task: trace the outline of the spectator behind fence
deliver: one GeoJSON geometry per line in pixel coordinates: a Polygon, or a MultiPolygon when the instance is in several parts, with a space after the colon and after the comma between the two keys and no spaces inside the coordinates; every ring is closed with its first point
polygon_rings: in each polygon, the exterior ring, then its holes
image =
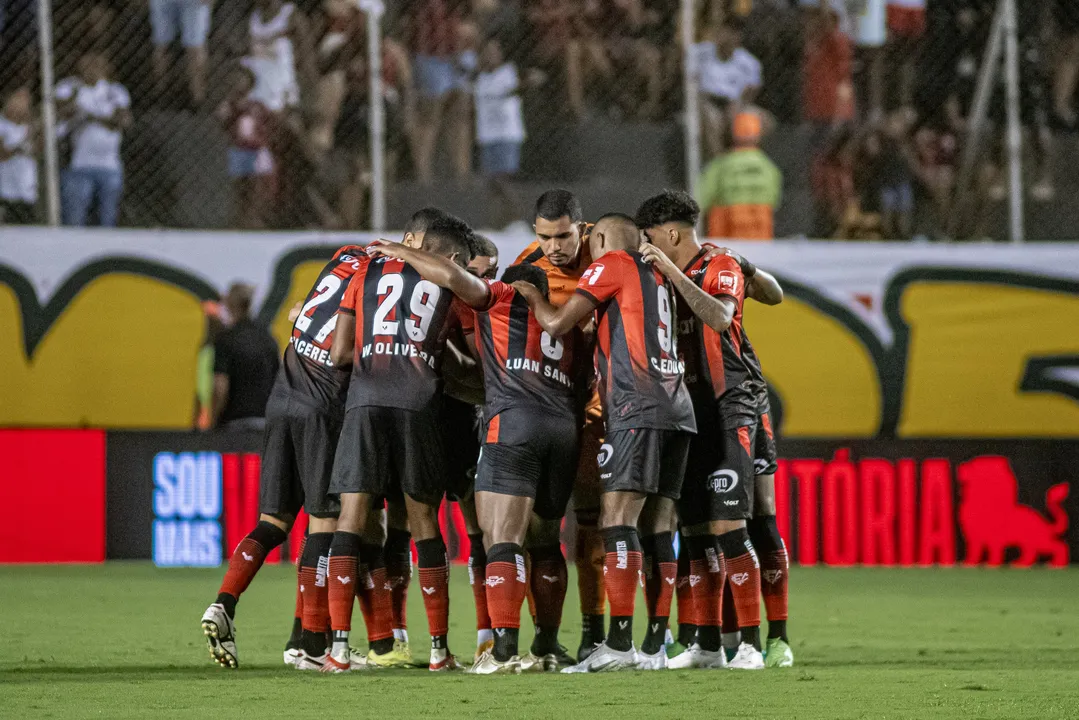
{"type": "Polygon", "coordinates": [[[722,24],[713,27],[708,34],[708,39],[695,45],[701,95],[701,118],[704,150],[707,158],[713,158],[725,148],[724,129],[730,126],[731,119],[741,106],[753,103],[760,89],[762,70],[760,62],[742,46],[742,20],[731,18],[722,24]]]}
{"type": "Polygon", "coordinates": [[[1053,0],[1053,14],[1056,30],[1056,37],[1059,47],[1059,60],[1053,79],[1053,108],[1055,124],[1065,129],[1075,130],[1079,121],[1075,109],[1077,81],[1079,81],[1079,4],[1073,0],[1053,0]]]}
{"type": "Polygon", "coordinates": [[[301,87],[314,87],[314,81],[308,24],[306,18],[293,3],[286,3],[279,0],[255,0],[255,6],[250,16],[248,26],[249,54],[241,61],[254,72],[256,78],[255,97],[274,112],[299,107],[301,87]]]}
{"type": "Polygon", "coordinates": [[[232,227],[247,229],[262,229],[267,226],[274,190],[275,160],[270,146],[276,123],[273,113],[253,95],[256,81],[253,71],[240,65],[232,73],[229,94],[218,109],[218,117],[230,138],[228,153],[228,172],[232,185],[232,227]]]}
{"type": "MultiPolygon", "coordinates": [[[[438,136],[445,117],[448,125],[466,120],[461,113],[455,113],[453,103],[460,98],[454,93],[459,81],[457,58],[463,18],[460,10],[461,0],[418,0],[407,18],[407,45],[413,57],[413,70],[419,99],[418,117],[423,119],[415,125],[413,143],[413,156],[416,178],[422,185],[429,185],[433,179],[435,155],[438,136]]],[[[449,137],[460,142],[461,129],[453,126],[446,128],[449,137]]],[[[458,147],[453,156],[458,158],[463,156],[458,147]]],[[[459,176],[467,169],[459,167],[455,169],[459,176]]]]}
{"type": "Polygon", "coordinates": [[[168,51],[170,45],[179,37],[184,48],[190,100],[195,107],[201,106],[205,98],[206,86],[206,43],[210,32],[212,0],[150,0],[149,4],[153,46],[152,65],[156,81],[161,88],[167,78],[169,63],[168,51]]]}
{"type": "Polygon", "coordinates": [[[804,118],[814,125],[814,146],[818,147],[833,126],[854,119],[852,75],[852,52],[851,39],[840,29],[840,15],[827,0],[820,0],[819,7],[807,15],[808,24],[803,67],[804,118]]]}
{"type": "Polygon", "coordinates": [[[213,426],[230,430],[261,429],[265,420],[265,409],[272,390],[279,363],[279,352],[276,342],[266,329],[252,320],[250,316],[253,290],[251,286],[235,282],[230,288],[224,301],[231,325],[219,335],[214,345],[213,426]]]}
{"type": "Polygon", "coordinates": [[[38,190],[37,146],[38,140],[32,112],[32,103],[30,89],[24,87],[16,90],[8,96],[0,109],[0,225],[32,224],[36,222],[36,206],[38,190]]]}
{"type": "Polygon", "coordinates": [[[130,97],[125,87],[109,79],[109,66],[100,54],[86,54],[78,62],[79,74],[61,81],[55,89],[58,114],[62,120],[57,132],[69,143],[70,161],[61,176],[62,206],[63,221],[66,225],[85,226],[96,203],[98,225],[113,228],[117,223],[119,204],[123,187],[123,171],[120,154],[123,130],[131,124],[130,97]]]}
{"type": "Polygon", "coordinates": [[[480,59],[480,70],[474,84],[477,145],[480,152],[480,165],[483,175],[491,181],[493,194],[496,200],[492,205],[494,227],[503,227],[514,219],[515,214],[512,193],[507,181],[518,173],[522,145],[525,139],[525,128],[520,94],[521,86],[516,65],[504,59],[500,41],[494,36],[485,42],[480,59]]]}
{"type": "Polygon", "coordinates": [[[732,129],[733,150],[716,158],[707,165],[698,184],[698,202],[705,214],[708,236],[744,240],[770,240],[774,238],[774,211],[779,206],[782,188],[782,176],[778,168],[758,147],[762,132],[762,118],[756,111],[744,111],[735,116],[732,129]]]}

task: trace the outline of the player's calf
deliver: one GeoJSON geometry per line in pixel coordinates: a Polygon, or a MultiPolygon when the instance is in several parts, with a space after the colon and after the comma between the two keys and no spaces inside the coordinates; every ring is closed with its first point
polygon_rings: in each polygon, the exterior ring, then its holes
{"type": "Polygon", "coordinates": [[[475,656],[476,661],[494,645],[494,637],[488,603],[488,596],[486,582],[487,555],[484,545],[484,539],[483,532],[469,534],[470,548],[467,566],[470,586],[472,590],[476,615],[477,646],[475,656]]]}

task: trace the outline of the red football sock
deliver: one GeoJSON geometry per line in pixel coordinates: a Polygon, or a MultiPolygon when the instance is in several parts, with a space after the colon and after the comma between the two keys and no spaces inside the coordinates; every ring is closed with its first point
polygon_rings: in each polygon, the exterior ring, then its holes
{"type": "Polygon", "coordinates": [[[556,629],[561,625],[562,613],[568,585],[566,560],[559,545],[530,548],[529,552],[532,561],[529,582],[532,595],[535,599],[535,623],[537,627],[545,629],[556,629]]]}
{"type": "Polygon", "coordinates": [[[411,534],[407,531],[389,527],[384,548],[387,576],[392,588],[391,593],[391,606],[393,629],[398,630],[407,630],[407,593],[412,573],[411,558],[411,534]]]}
{"type": "Polygon", "coordinates": [[[481,532],[480,534],[469,535],[471,545],[468,563],[469,582],[472,590],[475,605],[477,630],[490,630],[492,626],[492,621],[489,613],[486,580],[487,555],[483,543],[483,537],[481,532]]]}
{"type": "Polygon", "coordinates": [[[304,550],[301,556],[300,580],[303,601],[302,628],[310,632],[324,632],[329,630],[329,614],[327,581],[328,569],[328,554],[334,533],[312,533],[305,541],[304,550]]]}
{"type": "Polygon", "coordinates": [[[789,561],[785,546],[779,551],[770,553],[762,559],[760,572],[762,581],[762,591],[767,617],[770,622],[788,619],[788,583],[789,561]]]}
{"type": "Polygon", "coordinates": [[[694,552],[702,557],[697,566],[700,570],[700,580],[695,595],[698,626],[697,640],[703,650],[714,652],[720,650],[720,633],[721,601],[726,573],[723,558],[715,544],[714,535],[691,537],[691,541],[699,547],[694,552]]]}
{"type": "Polygon", "coordinates": [[[261,567],[268,553],[282,543],[287,537],[285,531],[266,521],[261,521],[237,546],[229,561],[228,569],[219,590],[219,602],[223,601],[220,595],[226,595],[233,599],[231,603],[234,609],[235,601],[247,588],[261,567]]]}
{"type": "Polygon", "coordinates": [[[359,579],[356,588],[365,622],[369,644],[393,637],[392,614],[392,599],[382,555],[382,546],[363,544],[360,549],[359,579]]]}
{"type": "Polygon", "coordinates": [[[646,604],[649,617],[669,618],[677,571],[673,548],[671,533],[661,533],[641,538],[641,543],[644,550],[645,574],[645,588],[646,604]]]}
{"type": "Polygon", "coordinates": [[[500,543],[493,546],[488,554],[485,579],[488,605],[490,609],[492,626],[496,628],[519,628],[522,604],[524,600],[527,584],[523,551],[520,546],[514,543],[500,543]]]}
{"type": "Polygon", "coordinates": [[[329,575],[328,602],[331,621],[331,630],[336,631],[350,631],[356,586],[359,580],[358,553],[360,544],[360,536],[352,533],[337,531],[334,535],[329,555],[328,566],[329,575]]]}
{"type": "Polygon", "coordinates": [[[432,637],[440,638],[445,636],[448,631],[449,603],[448,584],[449,571],[445,545],[440,537],[416,541],[419,563],[419,579],[429,626],[429,632],[432,637]]]}
{"type": "Polygon", "coordinates": [[[605,605],[606,593],[604,569],[605,557],[604,536],[597,528],[598,510],[579,510],[575,510],[578,524],[578,531],[575,549],[575,561],[578,577],[578,590],[582,615],[590,615],[603,616],[606,611],[605,605]]]}
{"type": "Polygon", "coordinates": [[[738,628],[754,628],[760,626],[760,606],[761,602],[760,571],[759,563],[745,528],[720,535],[719,543],[726,560],[727,579],[731,586],[731,591],[738,619],[738,628]]]}

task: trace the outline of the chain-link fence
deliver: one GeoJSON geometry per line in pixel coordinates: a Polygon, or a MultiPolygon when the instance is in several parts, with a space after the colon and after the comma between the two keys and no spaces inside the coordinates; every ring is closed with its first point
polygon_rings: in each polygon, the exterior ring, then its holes
{"type": "Polygon", "coordinates": [[[1077,183],[1076,82],[1079,71],[1079,1],[1062,0],[395,0],[0,0],[0,193],[6,222],[48,222],[51,166],[56,168],[58,215],[64,223],[205,228],[359,228],[398,227],[415,207],[442,205],[482,227],[497,228],[528,220],[530,201],[551,184],[574,189],[590,213],[633,209],[646,194],[664,187],[695,187],[711,234],[749,237],[925,238],[1007,236],[1008,197],[1026,210],[1030,237],[1074,237],[1078,226],[1066,201],[1077,183]],[[1008,139],[1008,67],[1013,67],[1020,131],[1008,139]],[[1016,7],[1012,36],[993,20],[1009,2],[1016,7]],[[1021,143],[1021,171],[1008,178],[1009,150],[1021,143]],[[43,65],[55,79],[51,92],[43,83],[43,65]],[[50,14],[51,43],[38,20],[50,14]]]}

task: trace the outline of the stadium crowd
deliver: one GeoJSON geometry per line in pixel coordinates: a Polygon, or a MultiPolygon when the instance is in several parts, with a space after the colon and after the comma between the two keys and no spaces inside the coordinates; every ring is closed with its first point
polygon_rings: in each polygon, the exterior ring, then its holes
{"type": "MultiPolygon", "coordinates": [[[[53,4],[64,223],[124,224],[123,197],[148,193],[155,180],[148,164],[151,148],[130,149],[133,116],[165,111],[215,118],[228,138],[226,163],[234,201],[230,226],[240,228],[362,228],[367,220],[369,111],[364,3],[360,0],[150,0],[61,0],[53,4]]],[[[742,138],[742,150],[796,126],[810,130],[813,158],[810,179],[817,212],[805,235],[848,238],[908,238],[918,228],[945,234],[945,218],[964,217],[950,229],[961,236],[981,236],[985,204],[1004,198],[1001,142],[993,141],[976,173],[974,200],[954,209],[955,181],[978,69],[996,4],[993,0],[700,0],[697,9],[697,41],[692,49],[698,71],[705,165],[731,149],[734,116],[749,107],[764,120],[755,139],[742,138]]],[[[409,0],[386,4],[381,55],[390,181],[489,183],[493,198],[511,205],[526,136],[541,141],[597,116],[608,122],[676,122],[683,114],[679,0],[409,0]]],[[[1075,94],[1079,68],[1079,7],[1069,0],[1018,3],[1023,117],[1029,136],[1032,200],[1049,202],[1055,194],[1049,161],[1054,136],[1077,129],[1075,94]]],[[[0,4],[0,195],[6,223],[40,220],[40,140],[36,2],[4,0],[0,4]]],[[[1003,91],[998,89],[990,116],[1000,128],[1003,91]]],[[[712,175],[746,165],[735,161],[712,175]]]]}

